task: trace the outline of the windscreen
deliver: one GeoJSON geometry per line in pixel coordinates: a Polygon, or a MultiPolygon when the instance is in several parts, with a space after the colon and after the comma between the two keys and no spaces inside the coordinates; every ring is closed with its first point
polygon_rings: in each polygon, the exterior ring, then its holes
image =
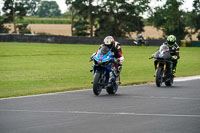
{"type": "Polygon", "coordinates": [[[168,52],[169,51],[169,47],[167,45],[163,45],[159,47],[161,48],[158,50],[162,53],[163,52],[168,52]]]}
{"type": "Polygon", "coordinates": [[[168,59],[172,57],[171,56],[169,51],[169,47],[166,45],[162,45],[161,47],[160,45],[159,53],[159,57],[164,59],[168,59]]]}
{"type": "Polygon", "coordinates": [[[100,55],[103,56],[107,54],[110,50],[107,46],[104,46],[101,50],[100,55]]]}

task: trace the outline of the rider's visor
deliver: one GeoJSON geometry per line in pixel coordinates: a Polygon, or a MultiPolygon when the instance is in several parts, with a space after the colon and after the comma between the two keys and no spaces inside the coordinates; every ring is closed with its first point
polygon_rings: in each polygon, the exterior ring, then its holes
{"type": "Polygon", "coordinates": [[[168,43],[170,46],[174,44],[176,42],[170,41],[168,41],[168,43]]]}

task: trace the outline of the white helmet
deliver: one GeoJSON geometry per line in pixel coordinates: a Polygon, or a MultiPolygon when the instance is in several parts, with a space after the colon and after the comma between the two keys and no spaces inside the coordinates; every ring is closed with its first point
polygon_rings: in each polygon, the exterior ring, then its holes
{"type": "Polygon", "coordinates": [[[108,45],[113,45],[114,43],[114,38],[111,36],[107,36],[106,38],[105,36],[104,43],[105,45],[110,46],[108,45]]]}
{"type": "Polygon", "coordinates": [[[138,37],[142,37],[142,36],[141,32],[139,35],[138,33],[138,37]]]}

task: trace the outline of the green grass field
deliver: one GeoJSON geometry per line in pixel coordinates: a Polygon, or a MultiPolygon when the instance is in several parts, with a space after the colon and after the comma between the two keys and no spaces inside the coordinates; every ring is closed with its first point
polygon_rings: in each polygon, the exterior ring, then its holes
{"type": "MultiPolygon", "coordinates": [[[[99,46],[95,45],[81,45],[73,44],[75,45],[51,44],[25,43],[0,43],[0,98],[7,97],[19,96],[37,94],[55,92],[79,89],[92,88],[91,82],[93,79],[93,75],[89,71],[92,64],[89,60],[91,54],[97,50],[99,46]]],[[[153,60],[149,60],[148,57],[152,55],[159,47],[148,47],[122,46],[123,54],[124,52],[125,61],[123,64],[123,69],[121,73],[121,79],[122,85],[126,85],[150,82],[154,81],[154,72],[153,60]]],[[[182,46],[180,55],[181,57],[178,64],[176,76],[180,77],[185,76],[200,75],[200,48],[194,47],[189,47],[183,48],[182,46]]]]}
{"type": "Polygon", "coordinates": [[[71,19],[67,18],[47,18],[33,17],[24,17],[24,19],[17,19],[16,21],[17,23],[30,24],[71,24],[71,19]]]}

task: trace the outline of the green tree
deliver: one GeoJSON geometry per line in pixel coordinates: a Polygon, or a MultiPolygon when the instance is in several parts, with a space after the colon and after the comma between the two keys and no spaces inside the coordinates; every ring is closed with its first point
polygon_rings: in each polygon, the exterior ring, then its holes
{"type": "MultiPolygon", "coordinates": [[[[90,30],[89,34],[91,38],[93,35],[93,29],[95,17],[94,13],[96,9],[96,6],[93,5],[94,0],[66,0],[66,4],[71,7],[70,8],[72,15],[72,34],[74,31],[73,29],[78,30],[76,29],[77,25],[78,27],[84,27],[88,29],[86,30],[90,30]],[[80,19],[83,23],[83,20],[85,21],[84,24],[87,24],[87,25],[83,26],[78,26],[78,25],[82,23],[78,22],[80,19]],[[75,21],[75,19],[76,17],[78,21],[75,21]],[[88,25],[89,25],[90,26],[86,26],[88,25]],[[86,22],[87,21],[89,22],[86,22]]],[[[83,33],[83,35],[88,35],[84,33],[83,33]]],[[[73,35],[76,35],[77,31],[76,33],[73,35]]],[[[85,32],[84,30],[83,32],[85,32]]]]}
{"type": "Polygon", "coordinates": [[[31,16],[36,16],[37,14],[37,10],[41,1],[42,0],[23,0],[23,3],[28,7],[27,14],[31,16]]]}
{"type": "Polygon", "coordinates": [[[4,21],[5,23],[8,22],[12,22],[14,25],[14,31],[16,34],[17,30],[16,21],[17,17],[19,19],[23,19],[23,18],[26,14],[28,9],[23,2],[23,0],[4,0],[4,4],[3,11],[6,17],[5,17],[4,21]]]}
{"type": "Polygon", "coordinates": [[[193,29],[195,29],[196,21],[195,23],[194,18],[196,18],[196,14],[193,13],[195,12],[185,12],[184,17],[185,23],[187,26],[186,31],[187,29],[188,34],[187,35],[190,39],[191,41],[192,39],[192,35],[196,33],[196,30],[193,29]]]}
{"type": "Polygon", "coordinates": [[[194,0],[193,4],[194,10],[193,9],[194,18],[191,20],[195,23],[194,24],[195,31],[198,31],[200,28],[200,0],[194,0]]]}
{"type": "MultiPolygon", "coordinates": [[[[193,5],[194,7],[193,14],[195,14],[193,20],[192,18],[192,22],[196,23],[194,24],[195,30],[195,32],[199,32],[197,31],[200,30],[200,0],[194,0],[193,5]]],[[[200,36],[200,31],[197,36],[198,40],[200,36]]]]}
{"type": "Polygon", "coordinates": [[[4,26],[4,16],[0,16],[0,33],[8,33],[9,29],[4,26]]]}
{"type": "Polygon", "coordinates": [[[76,12],[76,16],[78,17],[82,17],[83,18],[89,22],[88,30],[90,30],[90,35],[92,38],[93,34],[93,29],[94,25],[96,28],[95,32],[95,36],[99,36],[112,35],[118,37],[123,37],[130,33],[135,31],[139,32],[143,31],[144,24],[143,24],[141,15],[146,11],[148,6],[149,0],[139,0],[141,1],[133,0],[128,0],[130,1],[122,0],[106,0],[108,1],[101,0],[97,1],[91,0],[66,0],[66,5],[71,5],[76,12]],[[98,4],[93,4],[94,2],[98,2],[98,4]]]}
{"type": "Polygon", "coordinates": [[[42,1],[40,6],[39,7],[38,12],[37,10],[37,15],[40,17],[51,17],[60,16],[61,14],[61,12],[57,3],[55,2],[57,1],[42,1]]]}
{"type": "Polygon", "coordinates": [[[152,15],[150,19],[150,20],[156,28],[161,29],[164,33],[164,37],[165,37],[171,34],[175,35],[177,37],[177,41],[178,40],[184,39],[184,38],[187,33],[185,29],[186,29],[186,27],[183,16],[184,14],[184,13],[181,9],[180,11],[180,7],[183,3],[183,0],[167,0],[163,7],[159,7],[155,8],[155,12],[152,15]]]}
{"type": "Polygon", "coordinates": [[[71,14],[71,31],[73,37],[74,35],[74,22],[76,15],[77,14],[75,9],[74,6],[74,1],[70,0],[67,0],[65,1],[66,5],[70,6],[70,9],[69,7],[71,14]]]}
{"type": "Polygon", "coordinates": [[[141,15],[148,9],[148,6],[149,0],[144,0],[138,1],[134,0],[130,1],[122,0],[109,0],[107,1],[102,3],[100,10],[97,15],[99,16],[97,20],[98,22],[97,28],[96,33],[95,31],[96,36],[102,36],[111,35],[117,37],[124,37],[131,33],[132,32],[140,32],[144,31],[143,28],[144,26],[141,15]]]}
{"type": "Polygon", "coordinates": [[[88,28],[88,21],[87,23],[86,19],[82,18],[79,18],[78,20],[74,25],[75,28],[74,33],[75,36],[87,36],[90,34],[87,32],[88,28]]]}
{"type": "Polygon", "coordinates": [[[193,3],[194,10],[193,8],[192,12],[187,13],[186,18],[187,22],[186,20],[187,24],[187,26],[189,26],[192,32],[190,33],[193,34],[194,34],[199,31],[197,30],[200,30],[200,0],[194,0],[193,3]],[[194,31],[192,30],[193,28],[194,30],[194,31]]]}

